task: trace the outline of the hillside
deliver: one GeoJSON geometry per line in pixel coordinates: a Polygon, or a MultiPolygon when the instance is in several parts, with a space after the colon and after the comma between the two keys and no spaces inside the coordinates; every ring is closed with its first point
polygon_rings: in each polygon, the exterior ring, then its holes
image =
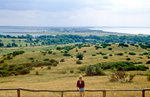
{"type": "MultiPolygon", "coordinates": [[[[8,48],[6,49],[2,48],[0,49],[2,53],[6,55],[7,56],[2,56],[1,59],[2,60],[12,53],[16,51],[24,51],[24,53],[22,54],[16,55],[9,59],[5,59],[3,64],[2,62],[1,65],[5,64],[9,64],[9,65],[13,64],[17,65],[30,63],[33,66],[29,73],[25,75],[20,75],[5,77],[1,77],[0,80],[0,87],[3,88],[11,88],[20,87],[36,89],[76,89],[76,82],[77,78],[80,74],[85,75],[86,75],[85,72],[81,72],[78,68],[83,66],[87,66],[92,65],[99,63],[103,63],[118,62],[124,61],[133,62],[137,65],[145,65],[149,67],[150,65],[145,63],[147,63],[150,59],[149,58],[149,49],[144,49],[139,46],[139,44],[132,45],[128,45],[128,47],[121,46],[117,43],[113,44],[110,44],[105,47],[105,44],[101,45],[75,44],[66,45],[48,46],[30,47],[26,47],[18,48],[20,47],[12,48],[8,48]],[[83,54],[83,60],[79,60],[83,63],[79,64],[76,63],[78,59],[76,56],[79,53],[83,54]],[[50,63],[48,62],[52,59],[58,61],[55,63],[60,62],[57,64],[51,64],[49,65],[44,63],[50,63]],[[66,50],[68,50],[66,53],[71,55],[64,56],[66,50]],[[131,58],[128,61],[127,58],[131,58]],[[42,64],[37,64],[37,63],[41,63],[42,64]],[[65,85],[68,84],[67,86],[65,85]]],[[[125,83],[125,85],[122,83],[114,82],[110,82],[109,80],[111,73],[112,75],[112,70],[104,70],[105,75],[101,76],[85,76],[84,79],[86,82],[86,89],[123,89],[121,88],[128,89],[146,88],[150,87],[149,85],[149,81],[147,81],[147,77],[146,76],[144,76],[149,74],[149,70],[143,71],[127,71],[128,74],[135,74],[136,76],[133,80],[133,82],[129,82],[125,83]]],[[[119,96],[115,96],[117,95],[114,93],[107,94],[113,97],[118,97],[123,96],[130,97],[133,95],[140,95],[140,93],[134,93],[128,94],[124,93],[119,93],[119,96]]],[[[59,96],[59,94],[55,93],[51,94],[47,93],[48,94],[37,93],[35,97],[45,97],[48,95],[55,95],[55,97],[59,96]]],[[[28,97],[26,96],[34,97],[34,93],[23,92],[23,97],[28,97]]],[[[3,97],[9,97],[9,95],[16,95],[12,92],[7,93],[7,96],[4,91],[0,96],[3,97]]],[[[69,93],[65,93],[66,97],[76,97],[77,95],[78,94],[69,93]]],[[[93,94],[91,93],[87,93],[87,97],[91,97],[90,94],[93,97],[97,97],[98,93],[93,94]]]]}

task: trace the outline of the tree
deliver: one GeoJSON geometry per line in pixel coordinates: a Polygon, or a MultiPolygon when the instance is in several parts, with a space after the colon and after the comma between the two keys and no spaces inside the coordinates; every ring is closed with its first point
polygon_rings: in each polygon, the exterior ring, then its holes
{"type": "Polygon", "coordinates": [[[76,58],[79,58],[79,60],[82,60],[84,56],[82,55],[84,54],[78,53],[76,56],[76,58]]]}

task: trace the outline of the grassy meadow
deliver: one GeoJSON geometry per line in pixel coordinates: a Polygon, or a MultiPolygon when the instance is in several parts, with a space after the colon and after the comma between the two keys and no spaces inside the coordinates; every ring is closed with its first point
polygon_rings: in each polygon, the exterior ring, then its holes
{"type": "MultiPolygon", "coordinates": [[[[54,59],[58,61],[62,59],[66,60],[63,62],[58,62],[60,63],[56,66],[51,66],[51,69],[48,69],[48,66],[34,67],[32,69],[30,73],[25,75],[21,75],[6,77],[0,77],[0,88],[18,88],[18,87],[34,89],[40,89],[61,90],[66,90],[64,89],[71,90],[76,90],[76,82],[78,79],[78,77],[81,73],[84,77],[85,82],[86,86],[85,89],[135,89],[150,88],[150,81],[147,80],[147,76],[144,75],[150,74],[150,70],[144,71],[129,71],[126,73],[131,74],[136,74],[136,75],[132,82],[121,83],[119,82],[110,82],[109,79],[112,72],[111,70],[104,70],[104,71],[106,75],[102,76],[85,76],[85,73],[79,72],[78,68],[85,65],[92,65],[98,63],[104,63],[115,62],[126,61],[128,60],[125,59],[130,58],[128,61],[133,62],[140,62],[140,65],[146,65],[149,67],[150,65],[145,63],[150,60],[147,55],[141,55],[146,52],[150,53],[149,52],[149,49],[144,49],[130,45],[128,46],[130,47],[118,47],[118,46],[117,42],[116,44],[110,44],[112,45],[105,48],[103,48],[95,49],[95,45],[91,45],[90,47],[75,48],[71,50],[67,53],[71,54],[71,56],[63,56],[62,50],[56,50],[57,46],[62,47],[66,45],[61,45],[43,46],[27,47],[5,48],[0,48],[0,56],[2,60],[3,56],[14,51],[22,50],[26,52],[24,53],[16,56],[9,60],[6,60],[5,63],[10,64],[21,64],[25,63],[44,62],[45,59],[54,59]],[[81,60],[82,64],[76,64],[77,59],[76,57],[77,53],[81,53],[84,55],[83,60],[81,60]],[[53,54],[47,54],[43,55],[41,52],[47,50],[51,50],[53,54]],[[129,55],[129,52],[133,52],[137,54],[135,55],[129,55]],[[105,53],[105,55],[98,54],[96,54],[100,52],[105,53]],[[123,55],[116,55],[119,53],[123,53],[123,55]],[[112,50],[107,49],[112,47],[112,50]],[[105,59],[104,56],[105,56],[109,57],[105,59]]],[[[106,97],[141,97],[142,93],[140,92],[108,92],[106,97]]],[[[21,97],[60,97],[60,93],[43,93],[21,92],[21,97]]],[[[13,91],[0,91],[0,97],[15,97],[17,92],[13,91]]],[[[102,97],[102,93],[98,92],[90,93],[92,92],[86,92],[86,97],[102,97]]],[[[64,97],[79,97],[78,93],[66,93],[65,92],[64,97]]],[[[146,92],[147,97],[150,93],[146,92]]],[[[71,44],[69,45],[73,45],[75,44],[71,44]]]]}

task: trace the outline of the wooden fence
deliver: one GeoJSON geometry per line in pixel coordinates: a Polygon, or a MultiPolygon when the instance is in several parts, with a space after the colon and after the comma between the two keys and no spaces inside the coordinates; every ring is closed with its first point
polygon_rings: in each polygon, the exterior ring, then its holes
{"type": "MultiPolygon", "coordinates": [[[[61,93],[60,97],[64,97],[64,93],[67,92],[79,92],[76,90],[35,90],[31,89],[19,88],[8,88],[4,89],[0,89],[0,91],[5,91],[9,90],[10,92],[10,90],[15,91],[17,91],[17,97],[21,97],[21,91],[37,92],[57,92],[61,93]]],[[[146,91],[150,91],[150,88],[146,89],[107,89],[93,90],[86,90],[84,91],[91,92],[102,92],[103,96],[104,97],[106,97],[106,92],[111,91],[141,91],[141,95],[142,93],[141,97],[146,97],[145,93],[146,91]]]]}

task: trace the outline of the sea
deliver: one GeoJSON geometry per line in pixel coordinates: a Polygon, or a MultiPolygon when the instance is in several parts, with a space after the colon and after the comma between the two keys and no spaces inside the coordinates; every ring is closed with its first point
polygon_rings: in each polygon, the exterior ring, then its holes
{"type": "MultiPolygon", "coordinates": [[[[51,35],[50,33],[50,29],[49,31],[48,27],[26,27],[10,26],[0,26],[0,34],[2,35],[6,35],[17,36],[29,34],[33,36],[47,35],[51,35]]],[[[100,30],[108,32],[113,32],[122,33],[133,34],[140,35],[138,34],[142,35],[140,34],[145,35],[150,35],[150,27],[89,27],[89,30],[100,30]]]]}
{"type": "Polygon", "coordinates": [[[150,35],[150,27],[97,27],[95,28],[90,28],[93,30],[102,30],[108,32],[114,32],[121,33],[134,34],[139,35],[137,34],[150,35]]]}

